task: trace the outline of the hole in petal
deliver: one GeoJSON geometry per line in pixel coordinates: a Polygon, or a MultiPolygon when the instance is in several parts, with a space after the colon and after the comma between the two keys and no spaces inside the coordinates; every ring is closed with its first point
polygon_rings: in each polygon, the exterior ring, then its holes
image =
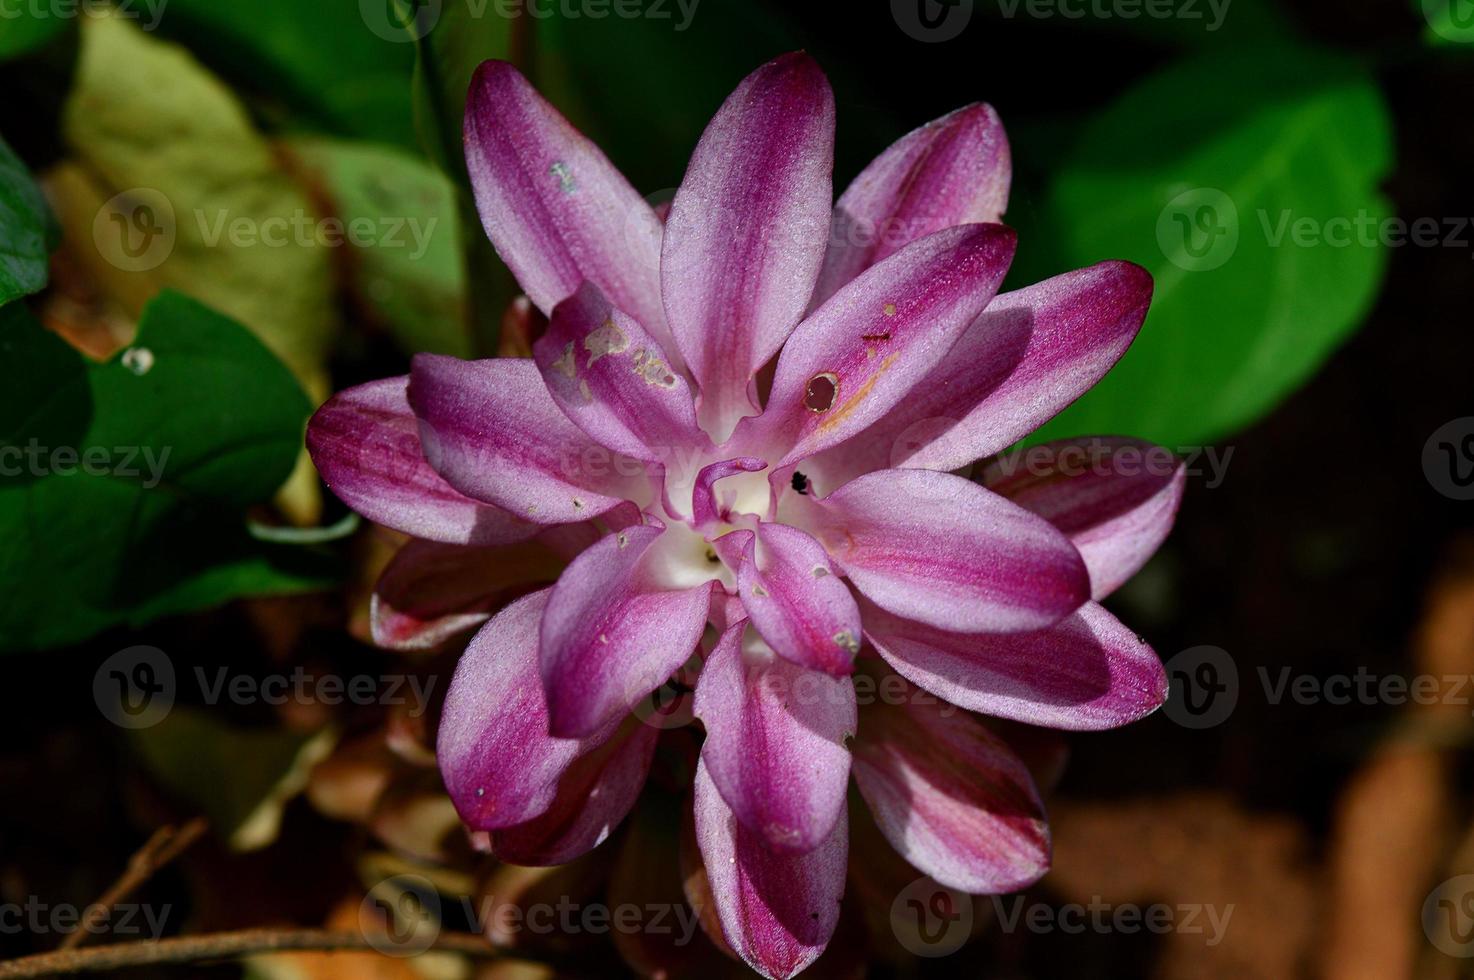
{"type": "Polygon", "coordinates": [[[832,407],[837,397],[839,382],[838,376],[831,372],[823,372],[812,377],[807,384],[804,401],[805,407],[816,413],[823,413],[832,407]]]}

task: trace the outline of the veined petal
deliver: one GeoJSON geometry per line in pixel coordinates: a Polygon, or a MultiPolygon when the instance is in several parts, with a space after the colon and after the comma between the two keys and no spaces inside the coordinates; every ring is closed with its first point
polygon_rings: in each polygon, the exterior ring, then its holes
{"type": "Polygon", "coordinates": [[[813,505],[801,515],[860,592],[886,611],[937,627],[962,632],[1016,632],[1046,628],[1078,609],[1090,597],[1089,580],[1083,560],[1068,539],[1048,522],[1000,496],[956,475],[922,470],[885,470],[861,476],[813,505]]]}
{"type": "Polygon", "coordinates": [[[550,737],[547,706],[538,670],[538,629],[552,590],[544,590],[515,601],[478,632],[459,662],[449,690],[439,730],[436,754],[447,790],[463,821],[474,830],[490,830],[519,825],[546,812],[552,805],[565,772],[581,756],[604,743],[619,726],[617,717],[584,740],[550,737]]]}
{"type": "Polygon", "coordinates": [[[541,627],[541,672],[550,707],[550,731],[558,736],[580,737],[595,733],[663,683],[692,655],[701,637],[710,604],[710,584],[677,591],[660,590],[648,583],[640,561],[664,529],[640,525],[607,536],[584,552],[565,571],[552,592],[541,627]]]}
{"type": "Polygon", "coordinates": [[[375,381],[340,392],[318,409],[309,423],[305,440],[314,463],[329,487],[348,506],[370,520],[418,538],[455,544],[493,545],[523,540],[536,534],[541,528],[500,508],[463,495],[433,469],[422,451],[417,422],[406,398],[407,376],[375,381]]]}
{"type": "Polygon", "coordinates": [[[831,208],[834,129],[833,95],[822,72],[808,54],[794,53],[777,58],[749,75],[719,109],[696,148],[667,218],[661,261],[661,279],[665,308],[674,336],[701,389],[700,419],[717,442],[724,441],[738,419],[755,411],[749,387],[753,374],[775,353],[804,314],[822,261],[831,208]]]}
{"type": "Polygon", "coordinates": [[[688,458],[691,451],[711,445],[697,425],[693,400],[687,381],[671,368],[665,351],[633,318],[614,308],[593,283],[586,283],[555,308],[546,334],[534,345],[534,358],[553,400],[576,425],[598,443],[627,456],[656,463],[688,458]]]}
{"type": "Polygon", "coordinates": [[[1059,623],[1042,631],[1011,634],[967,634],[950,632],[896,617],[870,605],[864,611],[866,636],[880,655],[902,676],[933,695],[962,708],[1043,727],[1067,730],[1104,730],[1130,723],[1155,711],[1167,697],[1166,673],[1154,650],[1097,603],[1091,601],[1059,623]]]}
{"type": "Polygon", "coordinates": [[[554,800],[545,812],[522,824],[491,831],[490,851],[498,860],[524,866],[547,866],[565,864],[603,843],[634,806],[649,772],[660,730],[630,717],[621,725],[621,730],[602,745],[577,758],[562,775],[554,800]]]}
{"type": "Polygon", "coordinates": [[[666,326],[659,288],[662,225],[651,208],[597,148],[550,105],[512,65],[501,61],[487,61],[476,72],[468,94],[464,136],[468,169],[479,212],[489,238],[532,301],[547,315],[586,280],[595,283],[618,308],[630,314],[675,357],[666,326]]]}
{"type": "Polygon", "coordinates": [[[1025,764],[979,722],[953,707],[924,698],[907,697],[902,704],[878,704],[866,709],[864,726],[855,747],[854,770],[858,787],[886,838],[912,865],[941,884],[973,894],[999,894],[1019,890],[1038,880],[1049,869],[1050,840],[1042,803],[1025,764]]]}
{"type": "Polygon", "coordinates": [[[504,548],[478,548],[412,540],[399,549],[377,580],[371,601],[370,618],[374,642],[381,647],[405,651],[427,650],[460,633],[481,625],[516,590],[526,591],[534,584],[546,585],[555,581],[563,563],[551,549],[535,541],[504,548]]]}
{"type": "Polygon", "coordinates": [[[695,711],[707,730],[701,754],[708,772],[737,818],[771,850],[806,854],[824,842],[844,812],[850,755],[844,742],[855,734],[856,708],[854,689],[848,678],[833,678],[784,661],[752,633],[744,644],[745,622],[728,628],[705,661],[696,688],[695,711]]]}
{"type": "Polygon", "coordinates": [[[534,362],[517,359],[466,361],[440,355],[420,354],[413,359],[409,399],[420,422],[420,433],[429,462],[453,486],[469,496],[489,501],[543,523],[567,523],[595,518],[628,499],[650,494],[646,477],[626,475],[645,465],[619,456],[592,441],[567,418],[552,399],[534,362]]]}
{"type": "Polygon", "coordinates": [[[843,817],[835,821],[828,837],[817,847],[802,856],[772,851],[730,811],[703,762],[698,764],[694,789],[695,833],[726,943],[750,966],[765,977],[787,980],[807,967],[822,953],[837,925],[845,881],[849,822],[843,817]]]}
{"type": "Polygon", "coordinates": [[[785,452],[777,470],[846,439],[884,416],[941,362],[961,334],[991,300],[1012,259],[1017,235],[1005,226],[975,224],[946,229],[913,243],[850,282],[799,325],[779,355],[772,391],[763,415],[737,431],[738,445],[762,445],[766,459],[785,452]]]}
{"type": "Polygon", "coordinates": [[[1000,221],[1007,205],[1011,179],[1010,151],[1001,121],[990,105],[974,104],[955,111],[908,133],[882,153],[853,181],[836,203],[828,248],[813,302],[816,306],[865,269],[913,241],[944,228],[962,224],[1000,221]]]}
{"type": "Polygon", "coordinates": [[[780,656],[797,665],[838,677],[850,674],[860,646],[860,612],[847,586],[836,574],[823,545],[801,529],[765,522],[758,524],[755,538],[748,541],[737,575],[738,592],[755,628],[780,656]]]}
{"type": "Polygon", "coordinates": [[[1185,465],[1167,449],[1139,440],[1114,437],[1092,437],[1044,444],[998,458],[985,469],[984,484],[1053,524],[1068,536],[1080,552],[1090,573],[1094,599],[1104,598],[1133,576],[1152,556],[1171,530],[1185,487],[1185,465]]]}

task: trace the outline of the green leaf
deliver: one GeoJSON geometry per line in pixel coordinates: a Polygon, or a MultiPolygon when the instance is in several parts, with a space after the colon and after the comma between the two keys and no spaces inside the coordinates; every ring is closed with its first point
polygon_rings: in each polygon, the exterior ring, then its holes
{"type": "MultiPolygon", "coordinates": [[[[444,174],[421,159],[385,146],[314,138],[291,141],[289,147],[302,166],[318,182],[335,215],[347,229],[373,228],[376,234],[350,236],[353,259],[347,265],[349,285],[359,307],[387,327],[407,353],[432,352],[467,357],[472,353],[467,321],[464,272],[458,248],[460,232],[457,190],[444,174]]],[[[479,223],[471,231],[481,234],[479,223]]]]}
{"type": "Polygon", "coordinates": [[[57,238],[58,232],[44,198],[25,167],[4,140],[0,137],[0,307],[21,296],[40,291],[47,282],[49,253],[57,238]]]}
{"type": "Polygon", "coordinates": [[[286,109],[286,123],[341,135],[394,144],[409,150],[416,147],[410,86],[415,54],[410,38],[389,33],[386,24],[369,24],[368,17],[378,9],[371,3],[360,4],[355,0],[303,3],[298,0],[253,0],[249,3],[230,3],[217,0],[168,0],[167,16],[160,21],[163,32],[187,44],[202,60],[246,95],[256,95],[266,111],[286,109]]]}
{"type": "Polygon", "coordinates": [[[517,290],[514,280],[486,238],[473,199],[466,170],[462,138],[466,96],[474,70],[487,59],[510,57],[513,23],[498,15],[498,4],[485,4],[477,17],[472,4],[450,3],[440,9],[439,16],[426,23],[412,22],[417,59],[414,78],[415,123],[424,150],[457,187],[458,245],[467,286],[468,319],[478,350],[489,353],[495,350],[503,312],[517,290]]]}
{"type": "Polygon", "coordinates": [[[15,8],[0,11],[0,24],[4,25],[0,32],[0,61],[26,54],[44,45],[64,32],[73,23],[73,18],[62,17],[31,4],[17,4],[15,8]]]}
{"type": "Polygon", "coordinates": [[[92,262],[88,271],[135,314],[163,286],[184,290],[252,329],[291,368],[314,395],[326,397],[325,359],[337,326],[331,247],[320,237],[319,215],[304,191],[283,168],[270,143],[258,133],[237,97],[181,47],[147,35],[122,17],[88,17],[82,26],[82,55],[63,121],[64,137],[78,164],[57,171],[57,205],[70,240],[96,243],[97,249],[76,250],[92,262]]]}
{"type": "Polygon", "coordinates": [[[1094,119],[1059,167],[1041,223],[1021,229],[1020,261],[1029,280],[1114,257],[1136,261],[1152,271],[1157,289],[1145,326],[1127,356],[1100,385],[1041,431],[1040,439],[1096,433],[1135,435],[1172,446],[1192,445],[1225,435],[1256,420],[1304,382],[1361,321],[1377,295],[1388,253],[1372,234],[1362,241],[1351,222],[1380,227],[1391,211],[1377,187],[1392,166],[1389,116],[1374,82],[1354,64],[1308,49],[1275,49],[1193,59],[1148,78],[1094,119]],[[1327,233],[1317,245],[1291,233],[1297,221],[1327,233]],[[1340,243],[1344,223],[1352,234],[1347,244],[1340,243]]]}
{"type": "Polygon", "coordinates": [[[1465,46],[1465,50],[1474,51],[1474,3],[1469,0],[1413,0],[1420,14],[1426,19],[1428,26],[1426,37],[1429,43],[1436,46],[1465,46]]]}
{"type": "Polygon", "coordinates": [[[323,584],[325,569],[295,549],[276,549],[251,539],[246,529],[244,508],[268,499],[291,471],[310,405],[287,368],[244,328],[181,294],[165,292],[146,309],[135,344],[103,364],[90,362],[38,324],[21,303],[0,309],[0,403],[6,423],[0,436],[0,574],[0,649],[45,647],[75,642],[111,625],[209,606],[248,593],[294,591],[323,584]]]}
{"type": "MultiPolygon", "coordinates": [[[[312,735],[277,729],[252,729],[232,727],[200,709],[174,708],[163,721],[153,726],[129,731],[129,738],[145,766],[170,794],[204,813],[213,829],[235,851],[251,851],[270,845],[277,837],[285,804],[304,789],[312,767],[328,756],[337,738],[330,728],[312,735]]],[[[205,673],[205,684],[217,682],[212,672],[205,673]]]]}

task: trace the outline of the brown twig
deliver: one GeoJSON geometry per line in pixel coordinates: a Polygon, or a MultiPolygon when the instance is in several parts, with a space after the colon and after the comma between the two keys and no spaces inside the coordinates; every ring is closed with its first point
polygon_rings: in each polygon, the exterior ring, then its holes
{"type": "Polygon", "coordinates": [[[159,828],[143,846],[130,859],[125,871],[84,914],[80,927],[69,935],[60,945],[60,950],[73,950],[87,939],[106,918],[111,909],[144,883],[158,870],[166,865],[201,837],[207,828],[206,819],[197,817],[179,829],[169,826],[159,828]]]}
{"type": "MultiPolygon", "coordinates": [[[[0,964],[0,980],[108,971],[144,965],[193,963],[232,959],[263,953],[287,951],[378,951],[368,936],[355,931],[249,929],[201,936],[178,937],[157,941],[108,945],[84,949],[60,950],[23,957],[0,964]]],[[[495,956],[499,952],[482,937],[466,933],[442,932],[429,948],[475,956],[495,956]]]]}

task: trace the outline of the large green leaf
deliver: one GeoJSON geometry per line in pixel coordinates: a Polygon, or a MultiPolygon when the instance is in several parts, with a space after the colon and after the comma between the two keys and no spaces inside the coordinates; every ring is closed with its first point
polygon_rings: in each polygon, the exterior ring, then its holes
{"type": "Polygon", "coordinates": [[[0,61],[26,54],[44,45],[61,34],[73,23],[73,19],[46,12],[33,4],[17,4],[12,8],[0,11],[0,61]]]}
{"type": "Polygon", "coordinates": [[[0,137],[0,307],[18,297],[39,291],[47,282],[49,252],[57,234],[53,220],[39,189],[24,166],[4,140],[0,137]]]}
{"type": "MultiPolygon", "coordinates": [[[[332,213],[348,229],[353,258],[346,266],[349,287],[357,303],[367,316],[388,329],[408,354],[425,351],[467,357],[472,354],[467,322],[465,275],[458,247],[461,233],[457,189],[441,171],[419,158],[387,146],[314,137],[291,140],[288,145],[307,176],[315,181],[332,213]]],[[[471,229],[479,236],[480,224],[471,229]]]]}
{"type": "Polygon", "coordinates": [[[1377,187],[1391,166],[1391,125],[1375,84],[1354,64],[1300,47],[1198,58],[1156,74],[1124,95],[1091,123],[1059,167],[1041,222],[1021,228],[1020,278],[1035,278],[1114,257],[1136,261],[1152,271],[1157,289],[1144,330],[1121,363],[1099,386],[1042,431],[1046,437],[1106,432],[1136,435],[1171,445],[1190,445],[1222,436],[1258,418],[1300,385],[1362,320],[1379,290],[1388,249],[1353,226],[1380,227],[1390,209],[1377,187]],[[1293,230],[1298,224],[1326,234],[1318,244],[1293,230]]]}
{"type": "Polygon", "coordinates": [[[164,285],[184,290],[254,330],[316,396],[326,396],[325,359],[337,324],[331,246],[322,238],[318,211],[252,122],[236,96],[180,46],[149,36],[121,17],[89,17],[84,24],[81,62],[63,121],[64,135],[78,166],[62,169],[57,180],[58,207],[71,240],[96,244],[97,248],[77,250],[106,290],[135,312],[164,285]]]}
{"type": "Polygon", "coordinates": [[[165,291],[146,309],[134,345],[101,365],[87,360],[37,323],[22,303],[0,309],[0,519],[0,592],[0,650],[72,643],[110,625],[211,605],[246,592],[283,592],[321,584],[321,569],[275,564],[293,549],[270,549],[246,533],[244,509],[269,498],[291,471],[310,404],[287,368],[244,328],[183,295],[165,291]]]}
{"type": "Polygon", "coordinates": [[[254,95],[265,112],[286,109],[284,122],[343,135],[396,144],[409,150],[415,147],[410,81],[414,65],[414,49],[409,38],[392,33],[377,17],[385,12],[389,0],[359,4],[356,0],[327,0],[305,3],[295,0],[253,0],[249,3],[232,3],[219,0],[168,0],[167,16],[160,21],[163,32],[186,43],[194,53],[246,95],[254,95]]]}

